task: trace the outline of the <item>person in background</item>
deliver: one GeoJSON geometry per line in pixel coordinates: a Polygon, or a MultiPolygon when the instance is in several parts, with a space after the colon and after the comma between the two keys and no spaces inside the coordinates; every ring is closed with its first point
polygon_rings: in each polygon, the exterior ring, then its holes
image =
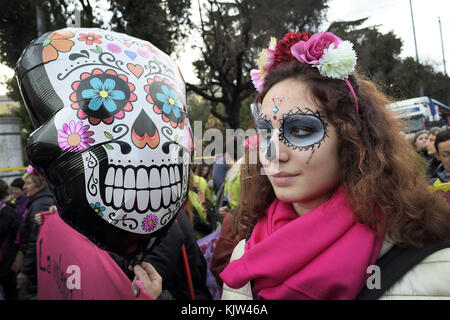
{"type": "Polygon", "coordinates": [[[411,143],[418,156],[420,156],[419,158],[421,162],[424,172],[427,172],[428,168],[427,161],[429,157],[427,153],[428,132],[427,130],[423,130],[414,134],[413,138],[411,139],[411,143]]]}
{"type": "Polygon", "coordinates": [[[24,182],[22,178],[17,178],[12,181],[10,185],[11,195],[11,199],[10,204],[14,206],[16,211],[19,215],[21,217],[25,216],[26,210],[26,206],[28,203],[29,199],[25,194],[25,192],[23,188],[24,186],[24,182]]]}
{"type": "Polygon", "coordinates": [[[208,213],[209,213],[207,202],[206,192],[208,189],[207,185],[206,180],[202,178],[195,175],[192,170],[190,170],[189,181],[188,194],[188,198],[185,205],[185,209],[196,233],[198,239],[199,239],[209,234],[213,231],[213,227],[209,221],[208,213]]]}
{"type": "Polygon", "coordinates": [[[4,293],[4,298],[7,300],[13,300],[17,299],[16,280],[16,274],[12,269],[12,265],[14,264],[18,251],[18,246],[15,242],[20,221],[20,217],[15,212],[13,207],[5,201],[8,195],[8,185],[4,180],[0,179],[0,285],[3,289],[4,293]]]}
{"type": "Polygon", "coordinates": [[[207,193],[208,193],[207,197],[214,205],[215,201],[214,184],[212,177],[212,170],[211,166],[205,163],[203,163],[198,165],[195,171],[195,175],[204,179],[205,179],[208,188],[207,193]]]}
{"type": "Polygon", "coordinates": [[[440,166],[441,162],[438,155],[436,150],[435,143],[436,136],[442,129],[438,127],[434,127],[429,130],[429,134],[427,144],[427,175],[431,177],[435,177],[438,167],[440,166]]]}
{"type": "MultiPolygon", "coordinates": [[[[222,223],[221,232],[216,244],[212,260],[210,269],[215,278],[218,285],[222,287],[223,283],[219,276],[219,275],[228,264],[233,250],[242,237],[239,231],[239,218],[242,206],[241,201],[245,200],[241,197],[234,213],[230,211],[226,212],[222,223]]],[[[258,135],[255,135],[248,138],[244,141],[245,152],[244,159],[240,169],[240,193],[246,193],[249,187],[251,172],[254,166],[251,165],[251,161],[255,161],[258,143],[258,135]]]]}
{"type": "MultiPolygon", "coordinates": [[[[16,212],[20,218],[20,222],[21,224],[26,214],[26,210],[29,200],[28,196],[25,195],[24,186],[24,182],[22,178],[17,178],[12,181],[10,185],[11,189],[11,194],[12,196],[11,203],[14,207],[16,212]]],[[[20,242],[20,226],[18,231],[16,239],[16,243],[19,244],[20,242]]]]}
{"type": "Polygon", "coordinates": [[[197,166],[195,172],[196,175],[202,177],[207,181],[209,181],[211,178],[211,172],[210,167],[208,164],[202,163],[197,166]]]}
{"type": "Polygon", "coordinates": [[[219,213],[223,218],[227,212],[234,212],[239,202],[240,196],[240,178],[241,166],[244,160],[244,146],[240,145],[236,136],[232,140],[227,142],[227,146],[225,154],[226,161],[228,169],[225,180],[223,191],[223,199],[217,205],[219,208],[219,213]]]}
{"type": "Polygon", "coordinates": [[[441,161],[441,163],[429,183],[431,185],[435,185],[445,183],[450,183],[450,129],[445,129],[447,130],[440,131],[436,136],[434,143],[435,149],[438,156],[441,161]]]}
{"type": "Polygon", "coordinates": [[[17,278],[17,283],[19,288],[26,287],[27,295],[27,299],[33,299],[37,298],[37,268],[36,243],[39,231],[39,226],[35,221],[35,214],[46,211],[54,204],[54,198],[43,177],[30,166],[28,172],[23,176],[25,193],[29,198],[29,202],[27,206],[27,211],[20,228],[21,237],[20,246],[24,256],[23,264],[20,268],[17,278]]]}
{"type": "Polygon", "coordinates": [[[423,130],[418,132],[413,136],[412,143],[414,148],[419,154],[425,158],[426,158],[427,154],[427,146],[428,138],[429,134],[427,130],[423,130]]]}
{"type": "Polygon", "coordinates": [[[212,171],[213,187],[213,191],[215,195],[217,195],[222,187],[225,181],[225,178],[227,170],[227,166],[225,161],[225,154],[216,156],[213,166],[212,171]]]}
{"type": "Polygon", "coordinates": [[[209,166],[205,164],[200,164],[196,167],[195,172],[193,169],[194,175],[194,181],[196,185],[197,185],[201,192],[206,198],[207,199],[211,199],[211,192],[208,185],[209,177],[209,166]]]}

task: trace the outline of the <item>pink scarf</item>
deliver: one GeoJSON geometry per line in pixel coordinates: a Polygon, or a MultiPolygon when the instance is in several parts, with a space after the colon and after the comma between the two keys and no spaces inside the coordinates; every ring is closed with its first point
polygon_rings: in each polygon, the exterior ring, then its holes
{"type": "Polygon", "coordinates": [[[246,245],[245,252],[241,259],[231,262],[219,276],[230,288],[239,289],[252,279],[255,279],[253,289],[259,298],[275,300],[282,299],[354,299],[364,286],[369,274],[366,273],[368,266],[374,264],[380,252],[382,240],[376,238],[375,233],[367,227],[356,222],[351,210],[346,203],[346,195],[340,187],[329,200],[315,209],[300,217],[295,213],[292,204],[282,202],[276,199],[267,210],[267,214],[257,223],[246,245]]]}

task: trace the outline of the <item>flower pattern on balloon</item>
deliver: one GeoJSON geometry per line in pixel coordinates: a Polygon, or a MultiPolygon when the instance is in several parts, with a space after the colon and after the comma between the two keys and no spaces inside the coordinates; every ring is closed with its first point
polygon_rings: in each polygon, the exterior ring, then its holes
{"type": "Polygon", "coordinates": [[[91,144],[96,141],[90,137],[95,133],[87,130],[91,127],[88,125],[83,126],[83,122],[79,120],[76,124],[73,119],[69,124],[63,124],[63,128],[57,131],[58,137],[58,143],[61,149],[71,152],[77,152],[89,148],[91,144]]]}
{"type": "Polygon", "coordinates": [[[42,54],[43,63],[47,63],[54,60],[58,59],[58,52],[66,52],[70,51],[75,42],[67,39],[74,37],[73,33],[69,31],[59,31],[57,32],[53,32],[43,41],[42,45],[43,49],[42,54]]]}
{"type": "Polygon", "coordinates": [[[149,232],[155,229],[158,223],[158,218],[156,215],[150,214],[142,220],[142,227],[145,231],[149,232]]]}
{"type": "Polygon", "coordinates": [[[90,203],[91,208],[93,209],[96,214],[102,217],[103,215],[103,211],[107,210],[106,209],[104,206],[100,206],[102,205],[98,202],[94,203],[96,204],[90,203]]]}
{"type": "Polygon", "coordinates": [[[126,97],[122,90],[115,90],[116,82],[114,79],[105,79],[103,83],[99,78],[95,77],[90,80],[91,88],[83,90],[81,94],[84,99],[90,99],[88,106],[89,109],[96,111],[103,105],[109,112],[113,112],[117,110],[116,100],[122,100],[126,97]]]}
{"type": "Polygon", "coordinates": [[[80,41],[85,41],[87,45],[92,45],[93,43],[100,44],[103,42],[99,39],[103,37],[101,35],[97,35],[94,33],[90,33],[86,34],[84,33],[80,33],[80,37],[77,39],[80,41]]]}
{"type": "Polygon", "coordinates": [[[114,43],[109,43],[107,46],[107,48],[110,52],[115,53],[120,53],[122,50],[120,46],[114,43]]]}
{"type": "Polygon", "coordinates": [[[144,89],[147,93],[147,101],[153,105],[154,112],[161,115],[164,122],[170,123],[173,128],[177,128],[183,129],[187,123],[186,108],[182,101],[184,100],[175,85],[171,83],[166,79],[162,80],[159,76],[154,79],[147,79],[148,85],[144,85],[144,89]]]}
{"type": "Polygon", "coordinates": [[[80,80],[72,83],[72,88],[74,91],[69,95],[72,102],[72,108],[78,110],[77,115],[80,120],[88,119],[90,124],[97,125],[102,121],[106,124],[111,124],[116,119],[123,119],[126,112],[133,110],[132,102],[138,100],[134,92],[136,86],[129,82],[127,76],[117,74],[117,72],[111,69],[104,71],[95,68],[92,72],[86,72],[80,75],[80,80]]]}

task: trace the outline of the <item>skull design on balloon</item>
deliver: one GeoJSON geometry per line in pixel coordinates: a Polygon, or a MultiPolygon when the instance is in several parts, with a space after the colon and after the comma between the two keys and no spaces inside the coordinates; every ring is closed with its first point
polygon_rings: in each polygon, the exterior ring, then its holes
{"type": "Polygon", "coordinates": [[[29,114],[36,128],[27,142],[27,154],[31,164],[45,176],[56,198],[59,214],[64,220],[101,247],[122,254],[130,254],[169,227],[186,198],[190,156],[193,149],[193,140],[187,114],[185,85],[180,71],[168,56],[148,42],[123,34],[98,29],[68,28],[45,34],[32,42],[24,51],[17,64],[16,73],[20,89],[29,114]]]}

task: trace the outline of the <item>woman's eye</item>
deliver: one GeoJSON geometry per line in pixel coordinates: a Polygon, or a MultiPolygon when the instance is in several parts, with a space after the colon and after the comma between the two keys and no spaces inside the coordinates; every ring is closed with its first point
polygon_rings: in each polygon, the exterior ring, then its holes
{"type": "Polygon", "coordinates": [[[308,128],[298,127],[295,127],[291,128],[289,133],[296,136],[303,137],[309,135],[312,131],[312,130],[308,128]]]}

